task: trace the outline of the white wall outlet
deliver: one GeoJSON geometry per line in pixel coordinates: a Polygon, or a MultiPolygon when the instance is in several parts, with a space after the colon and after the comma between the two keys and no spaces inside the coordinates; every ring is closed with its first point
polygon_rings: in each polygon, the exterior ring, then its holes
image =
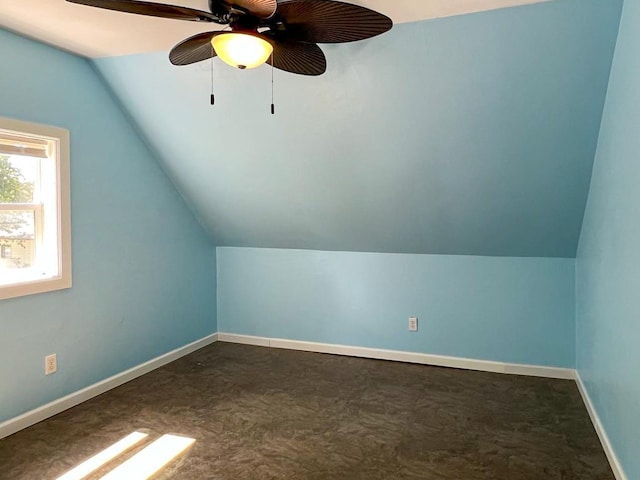
{"type": "Polygon", "coordinates": [[[414,331],[418,331],[418,318],[416,317],[409,317],[408,321],[409,331],[416,332],[414,331]]]}
{"type": "Polygon", "coordinates": [[[56,372],[57,370],[57,356],[56,354],[52,354],[45,357],[45,375],[49,375],[56,372]]]}

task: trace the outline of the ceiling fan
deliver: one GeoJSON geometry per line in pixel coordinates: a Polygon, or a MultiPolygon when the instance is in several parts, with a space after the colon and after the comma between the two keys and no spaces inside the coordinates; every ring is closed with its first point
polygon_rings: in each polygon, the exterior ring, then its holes
{"type": "Polygon", "coordinates": [[[317,43],[344,43],[370,38],[390,30],[394,23],[386,16],[361,6],[334,0],[209,0],[209,12],[186,7],[136,0],[66,0],[71,3],[149,16],[228,25],[228,29],[197,34],[181,42],[170,51],[169,58],[173,65],[188,65],[218,56],[227,64],[240,69],[254,68],[268,62],[274,67],[291,73],[314,76],[323,74],[326,70],[326,58],[317,43]]]}

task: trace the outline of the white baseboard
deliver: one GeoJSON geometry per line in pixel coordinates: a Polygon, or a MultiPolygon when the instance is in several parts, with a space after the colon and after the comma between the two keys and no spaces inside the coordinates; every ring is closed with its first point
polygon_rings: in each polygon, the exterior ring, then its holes
{"type": "Polygon", "coordinates": [[[510,374],[565,379],[575,379],[575,369],[520,364],[462,358],[421,353],[370,348],[339,345],[282,339],[278,339],[225,333],[218,333],[218,340],[224,342],[245,344],[268,347],[358,357],[455,368],[510,374]]]}
{"type": "Polygon", "coordinates": [[[10,435],[70,408],[123,384],[182,357],[212,343],[217,341],[219,335],[215,333],[162,355],[144,363],[120,373],[49,403],[6,421],[0,424],[0,439],[10,435]]]}
{"type": "Polygon", "coordinates": [[[595,429],[602,445],[616,480],[627,480],[627,477],[617,456],[611,444],[608,436],[597,413],[586,388],[577,370],[575,373],[575,379],[580,393],[595,429]]]}
{"type": "Polygon", "coordinates": [[[218,341],[230,343],[243,344],[256,346],[269,347],[271,346],[271,338],[235,334],[223,333],[218,332],[218,341]]]}

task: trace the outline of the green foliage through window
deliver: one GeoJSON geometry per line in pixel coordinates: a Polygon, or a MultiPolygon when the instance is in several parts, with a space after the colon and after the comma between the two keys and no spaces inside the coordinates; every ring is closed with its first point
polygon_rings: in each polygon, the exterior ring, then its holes
{"type": "Polygon", "coordinates": [[[0,155],[0,203],[24,203],[31,202],[33,194],[33,184],[26,181],[20,170],[13,166],[9,160],[9,157],[0,155]]]}

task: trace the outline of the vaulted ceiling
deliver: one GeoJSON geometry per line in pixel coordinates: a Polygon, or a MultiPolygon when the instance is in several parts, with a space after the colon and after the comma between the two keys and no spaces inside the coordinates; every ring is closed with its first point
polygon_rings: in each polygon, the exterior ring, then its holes
{"type": "MultiPolygon", "coordinates": [[[[94,64],[217,245],[409,253],[574,257],[584,211],[620,12],[621,0],[556,0],[537,4],[397,25],[391,32],[367,41],[322,47],[328,59],[328,73],[312,79],[275,71],[276,116],[270,115],[271,71],[266,65],[252,71],[238,71],[216,61],[214,75],[216,106],[209,106],[210,62],[177,68],[168,63],[166,49],[189,32],[172,32],[162,51],[96,59],[94,64]]],[[[431,2],[387,2],[382,3],[402,19],[402,5],[436,4],[431,2]]],[[[108,27],[112,35],[130,35],[129,28],[108,27]]],[[[421,19],[418,7],[403,19],[421,19]]],[[[153,19],[165,25],[180,23],[153,19]]]]}

